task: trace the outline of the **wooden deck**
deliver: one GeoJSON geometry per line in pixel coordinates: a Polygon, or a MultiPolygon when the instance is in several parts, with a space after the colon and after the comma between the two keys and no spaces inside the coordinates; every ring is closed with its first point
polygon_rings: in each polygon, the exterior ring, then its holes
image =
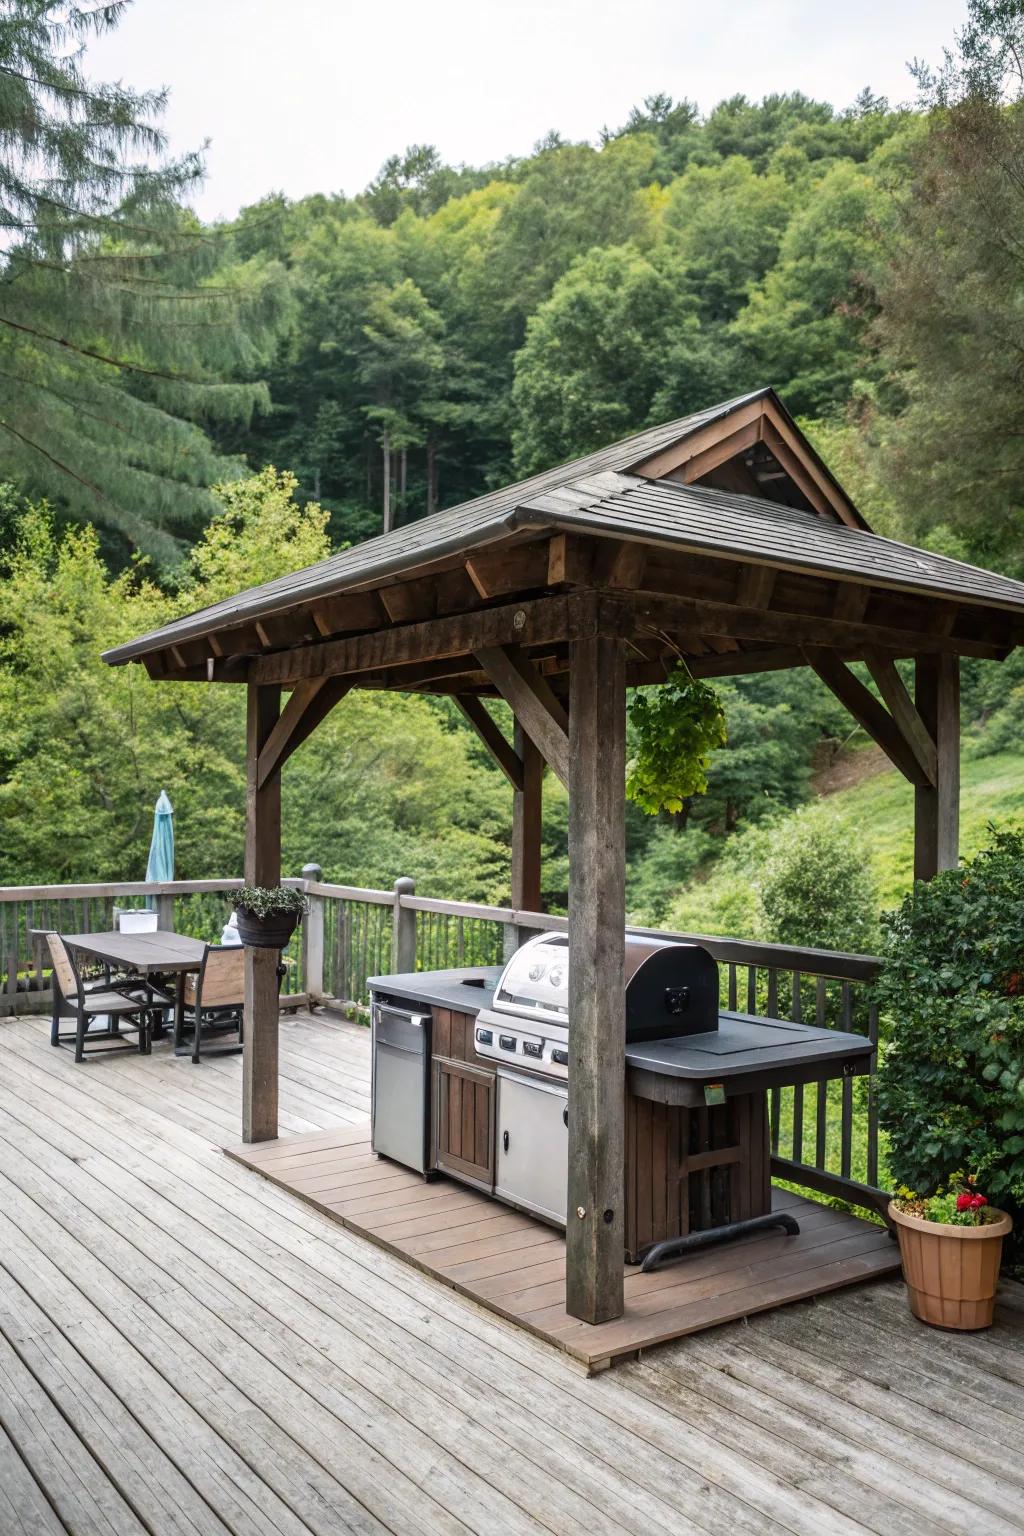
{"type": "MultiPolygon", "coordinates": [[[[983,1336],[938,1335],[914,1323],[895,1280],[852,1288],[669,1344],[590,1380],[571,1360],[222,1155],[239,1126],[240,1060],[231,1057],[194,1067],[158,1046],[150,1059],[126,1055],[75,1067],[68,1053],[50,1050],[43,1020],[0,1023],[0,1532],[118,1536],[334,1536],[346,1532],[676,1536],[833,1536],[1001,1535],[1024,1529],[1024,1289],[1007,1287],[995,1329],[983,1336]]],[[[282,1021],[283,1130],[303,1134],[360,1126],[367,1107],[368,1037],[363,1029],[300,1017],[282,1021]]]]}
{"type": "Polygon", "coordinates": [[[623,1317],[595,1327],[578,1321],[565,1311],[565,1243],[563,1235],[539,1220],[512,1210],[460,1183],[443,1178],[431,1182],[373,1155],[366,1128],[360,1127],[229,1148],[228,1154],[344,1225],[573,1356],[592,1372],[657,1344],[765,1310],[899,1270],[899,1252],[883,1228],[777,1189],[774,1208],[787,1210],[799,1220],[800,1234],[765,1233],[713,1249],[646,1275],[627,1265],[623,1317]]]}

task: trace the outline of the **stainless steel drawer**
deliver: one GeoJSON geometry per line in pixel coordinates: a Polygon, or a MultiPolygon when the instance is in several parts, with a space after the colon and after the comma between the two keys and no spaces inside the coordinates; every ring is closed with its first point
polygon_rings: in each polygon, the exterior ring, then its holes
{"type": "Polygon", "coordinates": [[[404,1011],[379,1004],[374,1007],[373,1022],[373,1035],[375,1044],[391,1046],[396,1049],[410,1051],[417,1054],[424,1054],[427,1049],[427,1026],[430,1021],[430,1014],[408,1011],[404,1011]]]}
{"type": "Polygon", "coordinates": [[[564,1083],[533,1078],[499,1068],[497,1075],[497,1145],[495,1194],[564,1227],[566,1221],[568,1162],[567,1089],[564,1083]]]}

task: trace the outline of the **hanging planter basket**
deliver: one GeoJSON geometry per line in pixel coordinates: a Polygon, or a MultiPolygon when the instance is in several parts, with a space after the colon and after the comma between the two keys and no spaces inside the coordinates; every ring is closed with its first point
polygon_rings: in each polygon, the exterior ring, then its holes
{"type": "Polygon", "coordinates": [[[235,906],[237,929],[242,944],[249,947],[278,950],[286,948],[307,907],[306,898],[301,892],[286,888],[245,887],[239,894],[235,906]]]}

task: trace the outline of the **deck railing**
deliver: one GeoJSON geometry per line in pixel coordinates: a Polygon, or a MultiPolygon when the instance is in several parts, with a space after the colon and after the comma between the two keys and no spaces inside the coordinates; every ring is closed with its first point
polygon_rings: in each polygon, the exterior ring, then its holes
{"type": "MultiPolygon", "coordinates": [[[[730,1008],[867,1034],[874,1045],[871,1076],[770,1092],[772,1172],[801,1186],[876,1209],[883,1207],[874,1069],[877,1061],[878,1015],[867,988],[882,964],[875,957],[633,927],[631,932],[700,941],[718,961],[722,978],[722,1004],[730,1008]]],[[[362,1012],[368,1003],[367,979],[377,973],[499,964],[532,932],[567,929],[566,917],[417,896],[412,880],[399,879],[391,890],[373,890],[323,882],[319,865],[310,864],[286,884],[305,889],[311,909],[286,953],[285,993],[362,1012]]],[[[47,928],[67,933],[111,929],[116,908],[157,904],[159,926],[216,942],[231,907],[229,895],[243,883],[240,879],[164,883],[128,882],[92,885],[0,888],[0,1014],[50,1010],[49,959],[42,936],[47,928]]]]}

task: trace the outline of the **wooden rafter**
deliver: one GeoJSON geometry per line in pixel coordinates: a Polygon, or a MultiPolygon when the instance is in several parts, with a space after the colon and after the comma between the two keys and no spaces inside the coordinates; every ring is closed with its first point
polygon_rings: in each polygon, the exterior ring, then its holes
{"type": "Polygon", "coordinates": [[[454,702],[486,747],[495,762],[508,779],[515,790],[522,791],[524,787],[524,766],[522,758],[508,741],[479,698],[471,694],[455,694],[454,702]]]}
{"type": "Polygon", "coordinates": [[[546,681],[520,647],[512,645],[505,647],[486,647],[475,652],[478,660],[548,764],[565,785],[569,783],[568,720],[565,709],[546,681]]]}
{"type": "Polygon", "coordinates": [[[348,679],[336,677],[321,677],[301,682],[296,686],[259,753],[257,776],[258,788],[262,790],[280,771],[284,763],[354,685],[348,679]]]}

